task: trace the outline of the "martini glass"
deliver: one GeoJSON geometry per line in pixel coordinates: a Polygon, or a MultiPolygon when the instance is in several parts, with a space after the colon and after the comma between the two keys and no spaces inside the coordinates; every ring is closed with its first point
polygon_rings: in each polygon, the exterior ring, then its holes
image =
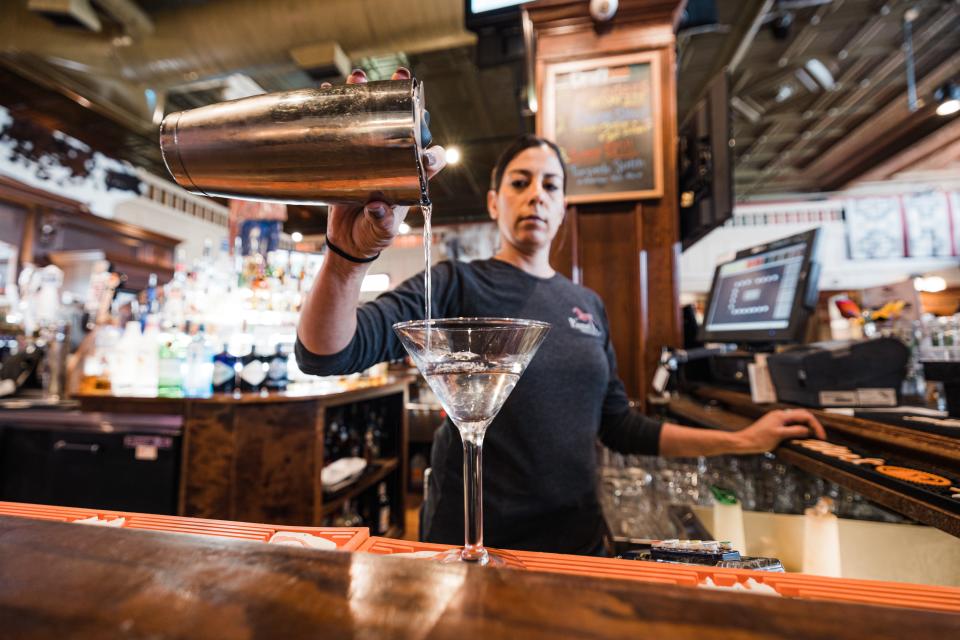
{"type": "Polygon", "coordinates": [[[437,558],[444,563],[469,562],[481,565],[504,565],[503,559],[487,551],[483,545],[482,478],[482,445],[486,430],[499,411],[551,327],[548,323],[530,320],[491,318],[454,318],[428,321],[419,320],[394,324],[394,330],[460,433],[464,449],[464,485],[465,543],[463,549],[455,549],[437,558]]]}

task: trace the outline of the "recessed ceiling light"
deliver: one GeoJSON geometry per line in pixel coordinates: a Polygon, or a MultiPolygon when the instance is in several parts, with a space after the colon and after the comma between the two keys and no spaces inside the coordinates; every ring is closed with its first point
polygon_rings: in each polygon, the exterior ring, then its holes
{"type": "Polygon", "coordinates": [[[936,109],[936,113],[941,116],[947,116],[956,113],[960,110],[960,84],[950,81],[937,88],[934,94],[934,98],[939,104],[936,109]]]}

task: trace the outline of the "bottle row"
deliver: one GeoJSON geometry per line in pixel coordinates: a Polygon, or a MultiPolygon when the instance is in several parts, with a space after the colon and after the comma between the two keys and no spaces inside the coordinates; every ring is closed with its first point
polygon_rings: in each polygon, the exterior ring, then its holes
{"type": "Polygon", "coordinates": [[[368,463],[380,458],[396,455],[395,431],[389,428],[387,408],[374,402],[368,402],[335,407],[327,410],[324,444],[324,466],[343,457],[364,458],[368,463]]]}
{"type": "Polygon", "coordinates": [[[128,321],[122,330],[109,325],[98,327],[93,349],[84,360],[81,393],[109,391],[116,396],[165,397],[205,397],[215,393],[277,391],[286,390],[289,380],[291,343],[278,340],[254,343],[245,333],[246,340],[228,339],[206,332],[202,324],[195,331],[167,328],[161,331],[156,316],[149,316],[142,330],[140,321],[128,321]]]}
{"type": "Polygon", "coordinates": [[[377,485],[377,489],[375,493],[371,490],[345,502],[341,512],[328,518],[325,522],[326,526],[347,527],[369,527],[371,535],[383,536],[391,529],[392,517],[392,505],[387,482],[383,481],[377,485]]]}

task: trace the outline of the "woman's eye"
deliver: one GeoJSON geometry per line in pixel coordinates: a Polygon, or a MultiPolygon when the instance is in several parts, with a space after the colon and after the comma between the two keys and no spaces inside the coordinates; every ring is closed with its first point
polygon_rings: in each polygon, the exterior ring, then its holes
{"type": "Polygon", "coordinates": [[[558,185],[551,183],[545,183],[544,188],[548,191],[555,191],[559,188],[558,185]]]}
{"type": "Polygon", "coordinates": [[[521,190],[525,188],[528,184],[526,180],[522,180],[518,179],[511,182],[511,186],[516,189],[521,190]]]}

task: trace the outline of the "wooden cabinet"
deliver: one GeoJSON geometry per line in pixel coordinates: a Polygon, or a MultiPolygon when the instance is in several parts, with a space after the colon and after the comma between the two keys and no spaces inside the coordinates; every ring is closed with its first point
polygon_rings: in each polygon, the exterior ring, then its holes
{"type": "MultiPolygon", "coordinates": [[[[385,481],[390,502],[390,528],[382,534],[397,537],[403,534],[406,482],[408,432],[405,408],[410,381],[398,378],[387,383],[351,391],[307,396],[288,393],[235,396],[226,394],[204,399],[126,398],[90,395],[79,397],[83,410],[119,413],[179,414],[184,416],[183,449],[178,514],[193,517],[279,524],[318,526],[331,523],[349,501],[373,531],[377,530],[375,516],[367,505],[375,503],[379,485],[385,481]],[[332,422],[356,416],[367,416],[371,410],[382,417],[383,433],[379,454],[356,481],[332,494],[322,491],[321,474],[325,462],[333,461],[325,453],[325,439],[332,422]]],[[[354,424],[349,428],[363,432],[364,424],[354,424]]]]}

